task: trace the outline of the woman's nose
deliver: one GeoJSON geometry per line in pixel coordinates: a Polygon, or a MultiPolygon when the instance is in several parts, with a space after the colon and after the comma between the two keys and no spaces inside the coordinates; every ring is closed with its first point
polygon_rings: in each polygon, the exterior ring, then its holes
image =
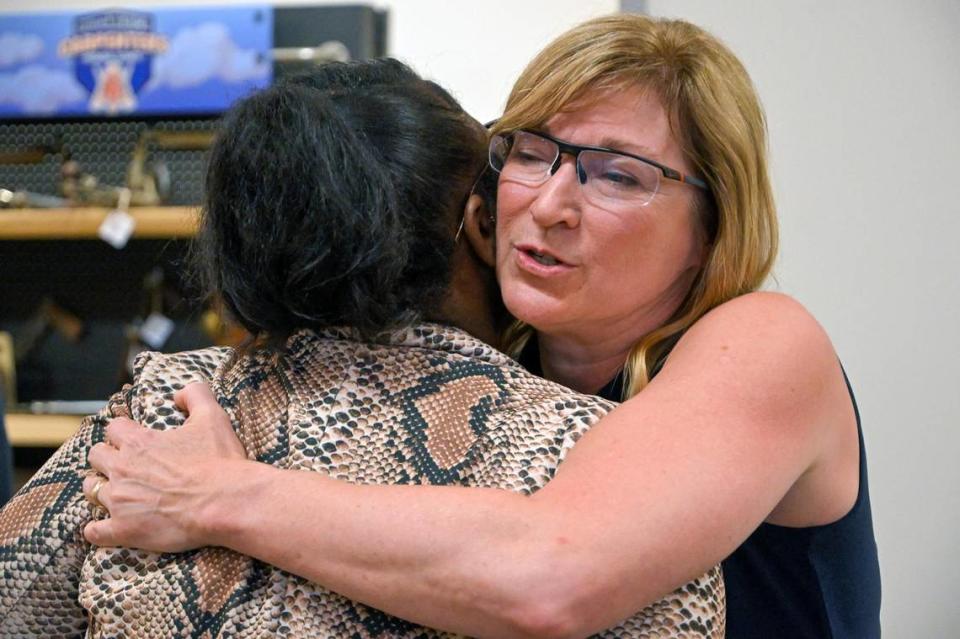
{"type": "Polygon", "coordinates": [[[576,163],[574,157],[565,157],[556,171],[543,184],[539,186],[537,195],[530,207],[530,212],[535,222],[545,228],[561,224],[573,229],[579,225],[582,209],[582,193],[578,178],[576,163]]]}

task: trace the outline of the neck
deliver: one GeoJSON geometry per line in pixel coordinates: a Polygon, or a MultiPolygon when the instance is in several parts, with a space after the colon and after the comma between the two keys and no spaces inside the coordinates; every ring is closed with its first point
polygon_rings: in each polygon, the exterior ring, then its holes
{"type": "Polygon", "coordinates": [[[624,366],[627,357],[634,344],[632,340],[613,339],[599,343],[594,340],[589,343],[584,343],[564,337],[547,335],[541,332],[538,336],[541,366],[544,377],[580,392],[595,394],[614,378],[624,366]]]}
{"type": "Polygon", "coordinates": [[[680,275],[674,284],[656,301],[612,325],[586,327],[582,323],[564,327],[556,327],[548,333],[544,329],[538,332],[541,365],[544,377],[578,391],[593,394],[600,390],[623,368],[632,349],[643,336],[667,323],[681,305],[698,273],[696,269],[690,268],[680,275]]]}
{"type": "Polygon", "coordinates": [[[453,259],[453,272],[447,294],[440,310],[439,316],[432,319],[456,326],[492,346],[500,349],[500,335],[508,321],[500,296],[492,269],[487,266],[475,255],[466,242],[462,242],[457,246],[453,259]]]}

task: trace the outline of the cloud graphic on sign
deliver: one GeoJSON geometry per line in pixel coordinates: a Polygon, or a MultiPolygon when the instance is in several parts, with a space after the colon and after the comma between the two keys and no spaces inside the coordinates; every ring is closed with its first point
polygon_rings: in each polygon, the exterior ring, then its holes
{"type": "Polygon", "coordinates": [[[232,39],[227,28],[222,23],[209,22],[180,30],[172,40],[167,51],[155,57],[151,79],[147,87],[148,90],[164,87],[179,89],[196,86],[212,79],[217,79],[230,83],[267,77],[270,71],[269,61],[260,59],[257,50],[240,48],[232,39]]]}
{"type": "Polygon", "coordinates": [[[84,89],[68,71],[54,70],[34,63],[15,72],[0,73],[0,104],[13,104],[27,113],[40,115],[52,113],[64,105],[87,99],[87,93],[84,89]]]}
{"type": "Polygon", "coordinates": [[[13,32],[2,32],[0,36],[0,68],[7,67],[34,60],[42,54],[44,47],[44,41],[36,35],[13,32]]]}

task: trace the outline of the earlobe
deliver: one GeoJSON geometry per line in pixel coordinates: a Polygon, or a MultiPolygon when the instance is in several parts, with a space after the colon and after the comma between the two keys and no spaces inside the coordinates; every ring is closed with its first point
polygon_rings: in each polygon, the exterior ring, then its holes
{"type": "Polygon", "coordinates": [[[478,257],[490,267],[495,267],[495,217],[488,211],[483,198],[476,194],[471,194],[464,208],[463,233],[478,257]]]}

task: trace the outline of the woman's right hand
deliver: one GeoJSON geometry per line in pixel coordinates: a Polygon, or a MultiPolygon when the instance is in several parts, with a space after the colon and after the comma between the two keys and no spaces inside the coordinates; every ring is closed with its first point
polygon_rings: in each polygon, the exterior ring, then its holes
{"type": "Polygon", "coordinates": [[[238,461],[244,464],[235,470],[241,473],[248,462],[244,448],[234,432],[228,417],[205,384],[190,384],[174,396],[175,405],[189,416],[181,427],[167,432],[152,430],[126,418],[113,419],[106,428],[106,442],[91,447],[88,460],[94,472],[84,480],[84,493],[91,502],[106,508],[111,518],[91,522],[84,528],[84,537],[97,546],[124,546],[160,552],[178,552],[214,543],[212,533],[204,522],[211,519],[206,515],[217,506],[222,490],[238,461]]]}

